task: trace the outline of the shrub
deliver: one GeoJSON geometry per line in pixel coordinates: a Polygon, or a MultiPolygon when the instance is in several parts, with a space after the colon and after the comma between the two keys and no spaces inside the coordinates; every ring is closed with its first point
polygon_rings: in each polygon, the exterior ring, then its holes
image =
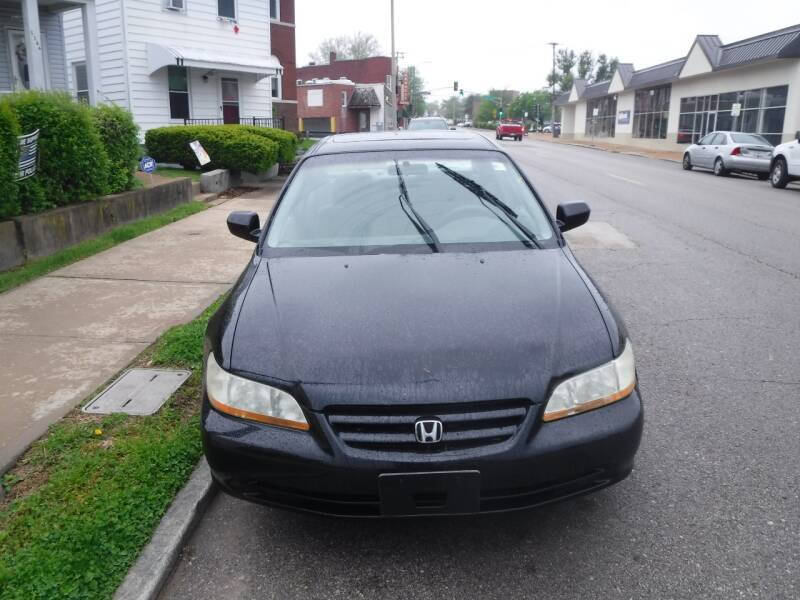
{"type": "Polygon", "coordinates": [[[293,133],[279,129],[250,126],[246,126],[247,130],[255,134],[277,142],[279,146],[278,161],[282,164],[290,164],[294,162],[298,145],[297,137],[293,133]]]}
{"type": "Polygon", "coordinates": [[[36,176],[38,184],[20,187],[20,199],[23,209],[28,206],[33,210],[40,210],[41,197],[35,192],[37,185],[41,186],[47,203],[59,206],[92,200],[108,191],[109,158],[93,122],[91,110],[86,104],[75,102],[68,93],[28,91],[8,95],[4,100],[16,114],[23,134],[39,129],[39,171],[36,176]],[[28,194],[33,189],[34,197],[28,194]]]}
{"type": "Polygon", "coordinates": [[[149,153],[157,162],[181,164],[184,168],[194,169],[199,163],[189,145],[190,141],[199,140],[211,158],[211,163],[203,167],[204,171],[220,168],[258,173],[265,172],[276,163],[279,149],[278,143],[264,136],[252,133],[248,127],[237,125],[222,125],[218,126],[174,126],[152,129],[146,133],[145,143],[149,153]]]}
{"type": "Polygon", "coordinates": [[[135,175],[139,153],[138,127],[134,122],[131,113],[117,106],[109,105],[102,105],[92,110],[93,121],[105,147],[110,163],[110,168],[108,176],[108,193],[118,193],[132,188],[135,180],[135,175]]]}
{"type": "Polygon", "coordinates": [[[4,219],[18,215],[20,211],[18,188],[15,178],[18,163],[19,153],[18,138],[20,131],[19,124],[14,113],[7,104],[3,103],[0,106],[0,219],[4,219]]]}

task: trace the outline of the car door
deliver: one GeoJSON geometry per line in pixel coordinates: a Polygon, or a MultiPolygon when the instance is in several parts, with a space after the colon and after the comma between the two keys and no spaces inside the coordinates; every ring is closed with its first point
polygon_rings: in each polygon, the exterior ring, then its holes
{"type": "Polygon", "coordinates": [[[700,167],[711,168],[711,159],[710,144],[717,133],[712,132],[700,139],[697,143],[692,153],[692,164],[700,167]]]}
{"type": "Polygon", "coordinates": [[[727,134],[723,133],[716,133],[709,144],[709,150],[710,166],[713,167],[717,157],[729,154],[730,148],[726,153],[726,147],[729,143],[727,134]]]}
{"type": "Polygon", "coordinates": [[[800,141],[796,140],[792,142],[788,145],[786,153],[788,172],[789,175],[796,177],[800,177],[800,141]]]}

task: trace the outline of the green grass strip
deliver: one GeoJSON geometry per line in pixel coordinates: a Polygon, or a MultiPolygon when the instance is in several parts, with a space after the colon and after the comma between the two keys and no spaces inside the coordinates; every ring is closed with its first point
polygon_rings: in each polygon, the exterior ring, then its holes
{"type": "Polygon", "coordinates": [[[195,181],[200,181],[201,171],[194,170],[190,170],[179,168],[160,167],[156,169],[155,174],[160,176],[173,178],[188,177],[195,181]]]}
{"type": "Polygon", "coordinates": [[[75,412],[51,428],[46,436],[36,443],[2,482],[13,499],[0,506],[0,600],[111,598],[149,539],[175,495],[187,481],[202,452],[199,430],[199,418],[203,337],[207,321],[220,304],[221,298],[193,322],[173,328],[163,335],[149,354],[153,364],[194,368],[192,376],[156,415],[145,417],[121,415],[90,417],[75,412]],[[28,485],[26,491],[15,495],[15,488],[28,485]]]}
{"type": "Polygon", "coordinates": [[[192,201],[180,205],[164,213],[152,216],[136,222],[115,228],[96,238],[82,242],[43,258],[33,260],[15,269],[0,273],[0,293],[4,292],[36,278],[103,251],[124,242],[189,216],[205,209],[206,205],[199,202],[192,201]]]}

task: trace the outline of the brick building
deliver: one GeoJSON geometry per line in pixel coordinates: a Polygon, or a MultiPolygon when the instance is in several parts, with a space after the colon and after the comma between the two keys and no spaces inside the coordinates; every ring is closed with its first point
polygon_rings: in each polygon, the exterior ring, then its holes
{"type": "Polygon", "coordinates": [[[270,0],[270,31],[272,52],[279,60],[284,69],[281,76],[273,77],[271,90],[272,98],[273,116],[284,118],[284,128],[290,131],[298,131],[297,98],[297,89],[296,82],[297,78],[295,32],[295,0],[270,0]]]}
{"type": "Polygon", "coordinates": [[[300,130],[318,134],[363,131],[376,131],[396,128],[396,78],[392,76],[392,62],[390,57],[373,57],[356,60],[337,60],[336,53],[331,53],[329,64],[313,65],[296,68],[297,84],[297,104],[300,130]]]}

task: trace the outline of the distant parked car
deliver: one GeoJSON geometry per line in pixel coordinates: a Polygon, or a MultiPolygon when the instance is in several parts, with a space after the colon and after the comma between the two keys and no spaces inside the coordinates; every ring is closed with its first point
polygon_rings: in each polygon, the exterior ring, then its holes
{"type": "Polygon", "coordinates": [[[754,174],[761,180],[766,180],[769,176],[773,147],[766,139],[759,135],[751,133],[718,131],[707,134],[696,143],[688,147],[683,157],[683,168],[688,171],[695,167],[710,169],[718,176],[724,176],[731,172],[741,172],[754,174]]]}
{"type": "MultiPolygon", "coordinates": [[[[541,132],[544,133],[552,133],[553,129],[553,128],[551,124],[547,124],[542,128],[541,132]]],[[[562,125],[559,123],[555,123],[555,127],[560,131],[560,126],[562,125]]]]}
{"type": "Polygon", "coordinates": [[[469,128],[473,127],[473,122],[470,120],[466,120],[463,125],[464,127],[468,127],[469,128]]]}
{"type": "Polygon", "coordinates": [[[521,123],[513,121],[502,121],[496,128],[496,139],[501,140],[505,137],[511,137],[517,141],[521,141],[524,134],[524,129],[521,123]]]}
{"type": "Polygon", "coordinates": [[[771,159],[770,170],[770,182],[773,187],[779,188],[783,188],[791,181],[800,180],[800,131],[797,131],[794,141],[778,145],[774,148],[771,159]]]}
{"type": "Polygon", "coordinates": [[[407,127],[409,131],[422,130],[449,130],[450,128],[446,120],[440,117],[427,117],[423,118],[412,118],[407,127]]]}

